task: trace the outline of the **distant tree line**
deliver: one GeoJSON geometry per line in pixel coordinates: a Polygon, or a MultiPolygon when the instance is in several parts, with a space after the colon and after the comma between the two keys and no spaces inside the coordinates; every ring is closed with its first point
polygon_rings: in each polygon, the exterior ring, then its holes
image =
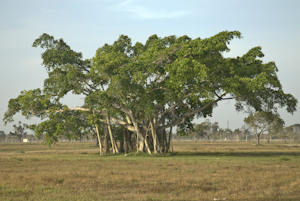
{"type": "Polygon", "coordinates": [[[300,141],[300,124],[295,124],[288,126],[284,127],[284,121],[277,117],[270,121],[265,117],[261,114],[257,114],[251,115],[245,119],[245,124],[240,127],[235,129],[225,128],[221,128],[218,122],[211,122],[208,118],[203,122],[198,124],[196,123],[193,124],[193,128],[188,132],[184,134],[182,133],[174,137],[174,140],[189,140],[220,141],[251,141],[255,140],[258,144],[261,139],[270,142],[273,140],[283,140],[285,143],[295,141],[300,141]]]}

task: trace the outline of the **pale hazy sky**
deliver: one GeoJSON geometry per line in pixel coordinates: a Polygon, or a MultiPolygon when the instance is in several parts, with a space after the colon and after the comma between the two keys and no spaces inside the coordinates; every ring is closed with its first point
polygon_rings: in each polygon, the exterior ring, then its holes
{"type": "MultiPolygon", "coordinates": [[[[83,53],[84,59],[93,57],[97,49],[106,43],[111,44],[122,34],[129,36],[134,43],[138,41],[144,43],[150,35],[156,34],[161,37],[172,35],[180,36],[187,35],[192,38],[206,38],[225,30],[239,30],[242,34],[244,39],[236,39],[230,44],[231,52],[225,55],[231,57],[244,54],[252,47],[261,46],[264,54],[263,62],[275,61],[279,69],[278,75],[286,93],[290,93],[300,100],[300,0],[186,0],[182,1],[174,0],[78,0],[0,0],[0,109],[0,115],[2,120],[10,98],[16,98],[22,90],[28,90],[42,87],[47,74],[41,63],[41,49],[32,47],[33,41],[45,32],[57,38],[63,38],[75,51],[83,53]]],[[[233,101],[221,103],[214,111],[212,121],[218,121],[221,127],[227,127],[227,121],[232,129],[238,128],[242,125],[245,114],[235,112],[233,101]]],[[[280,109],[281,116],[285,121],[287,125],[300,123],[300,106],[293,116],[280,109]]],[[[15,115],[15,122],[4,126],[3,122],[0,123],[0,129],[8,133],[12,130],[12,125],[20,121],[30,124],[37,122],[37,119],[27,120],[20,115],[15,115]]],[[[67,96],[64,101],[73,107],[81,105],[83,100],[75,96],[67,96]]],[[[200,119],[196,121],[201,123],[205,119],[200,119]]]]}

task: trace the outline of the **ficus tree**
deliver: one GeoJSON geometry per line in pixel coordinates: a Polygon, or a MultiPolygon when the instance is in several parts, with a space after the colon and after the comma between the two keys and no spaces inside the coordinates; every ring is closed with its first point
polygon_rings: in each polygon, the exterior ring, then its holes
{"type": "MultiPolygon", "coordinates": [[[[196,118],[204,118],[212,115],[213,110],[221,100],[236,99],[236,110],[241,111],[264,111],[275,113],[277,107],[285,107],[288,112],[293,113],[296,109],[297,100],[290,94],[284,93],[276,74],[278,70],[274,62],[264,63],[259,59],[264,56],[260,47],[254,47],[240,57],[232,58],[225,58],[222,53],[230,51],[228,45],[233,38],[241,38],[241,33],[237,31],[223,31],[209,38],[202,39],[200,38],[192,39],[187,36],[176,37],[172,36],[161,38],[156,35],[151,35],[144,44],[138,42],[133,45],[129,37],[122,35],[112,44],[106,44],[99,48],[93,58],[82,60],[82,54],[74,51],[61,39],[57,40],[52,36],[44,34],[34,41],[33,46],[46,49],[42,54],[43,63],[49,75],[45,81],[43,89],[24,91],[16,98],[10,100],[4,118],[5,123],[13,120],[13,116],[19,111],[28,118],[35,116],[45,119],[43,123],[30,127],[38,133],[45,134],[48,144],[56,141],[58,136],[65,134],[59,130],[70,128],[74,137],[85,134],[89,125],[119,126],[134,135],[136,140],[136,151],[152,153],[163,152],[168,152],[168,141],[172,135],[171,129],[176,126],[179,133],[185,132],[192,128],[192,121],[196,118]],[[69,92],[85,95],[84,104],[80,107],[70,108],[59,101],[69,92]]],[[[118,153],[117,138],[109,131],[109,136],[112,148],[118,153]]]]}

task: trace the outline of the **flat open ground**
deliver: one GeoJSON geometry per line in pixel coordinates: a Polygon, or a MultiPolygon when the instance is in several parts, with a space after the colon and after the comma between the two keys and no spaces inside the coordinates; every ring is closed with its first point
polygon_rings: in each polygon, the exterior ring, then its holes
{"type": "Polygon", "coordinates": [[[100,150],[91,143],[57,143],[50,148],[39,143],[16,143],[10,144],[0,143],[0,200],[149,200],[271,200],[300,200],[300,144],[263,144],[258,146],[251,142],[216,142],[205,144],[205,142],[173,142],[174,152],[169,154],[152,156],[145,154],[133,155],[135,153],[115,155],[98,156],[100,150]]]}

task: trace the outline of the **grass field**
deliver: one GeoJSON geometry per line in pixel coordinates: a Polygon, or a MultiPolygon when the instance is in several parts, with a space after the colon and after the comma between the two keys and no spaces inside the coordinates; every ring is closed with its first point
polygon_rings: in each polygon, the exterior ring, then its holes
{"type": "Polygon", "coordinates": [[[174,152],[169,154],[151,156],[147,154],[139,154],[131,153],[126,156],[124,154],[99,156],[99,149],[91,143],[58,143],[50,148],[37,143],[16,143],[10,144],[0,143],[0,200],[149,200],[273,200],[300,200],[300,144],[287,145],[283,144],[268,144],[256,145],[252,142],[219,142],[206,144],[202,142],[173,142],[174,152]]]}

